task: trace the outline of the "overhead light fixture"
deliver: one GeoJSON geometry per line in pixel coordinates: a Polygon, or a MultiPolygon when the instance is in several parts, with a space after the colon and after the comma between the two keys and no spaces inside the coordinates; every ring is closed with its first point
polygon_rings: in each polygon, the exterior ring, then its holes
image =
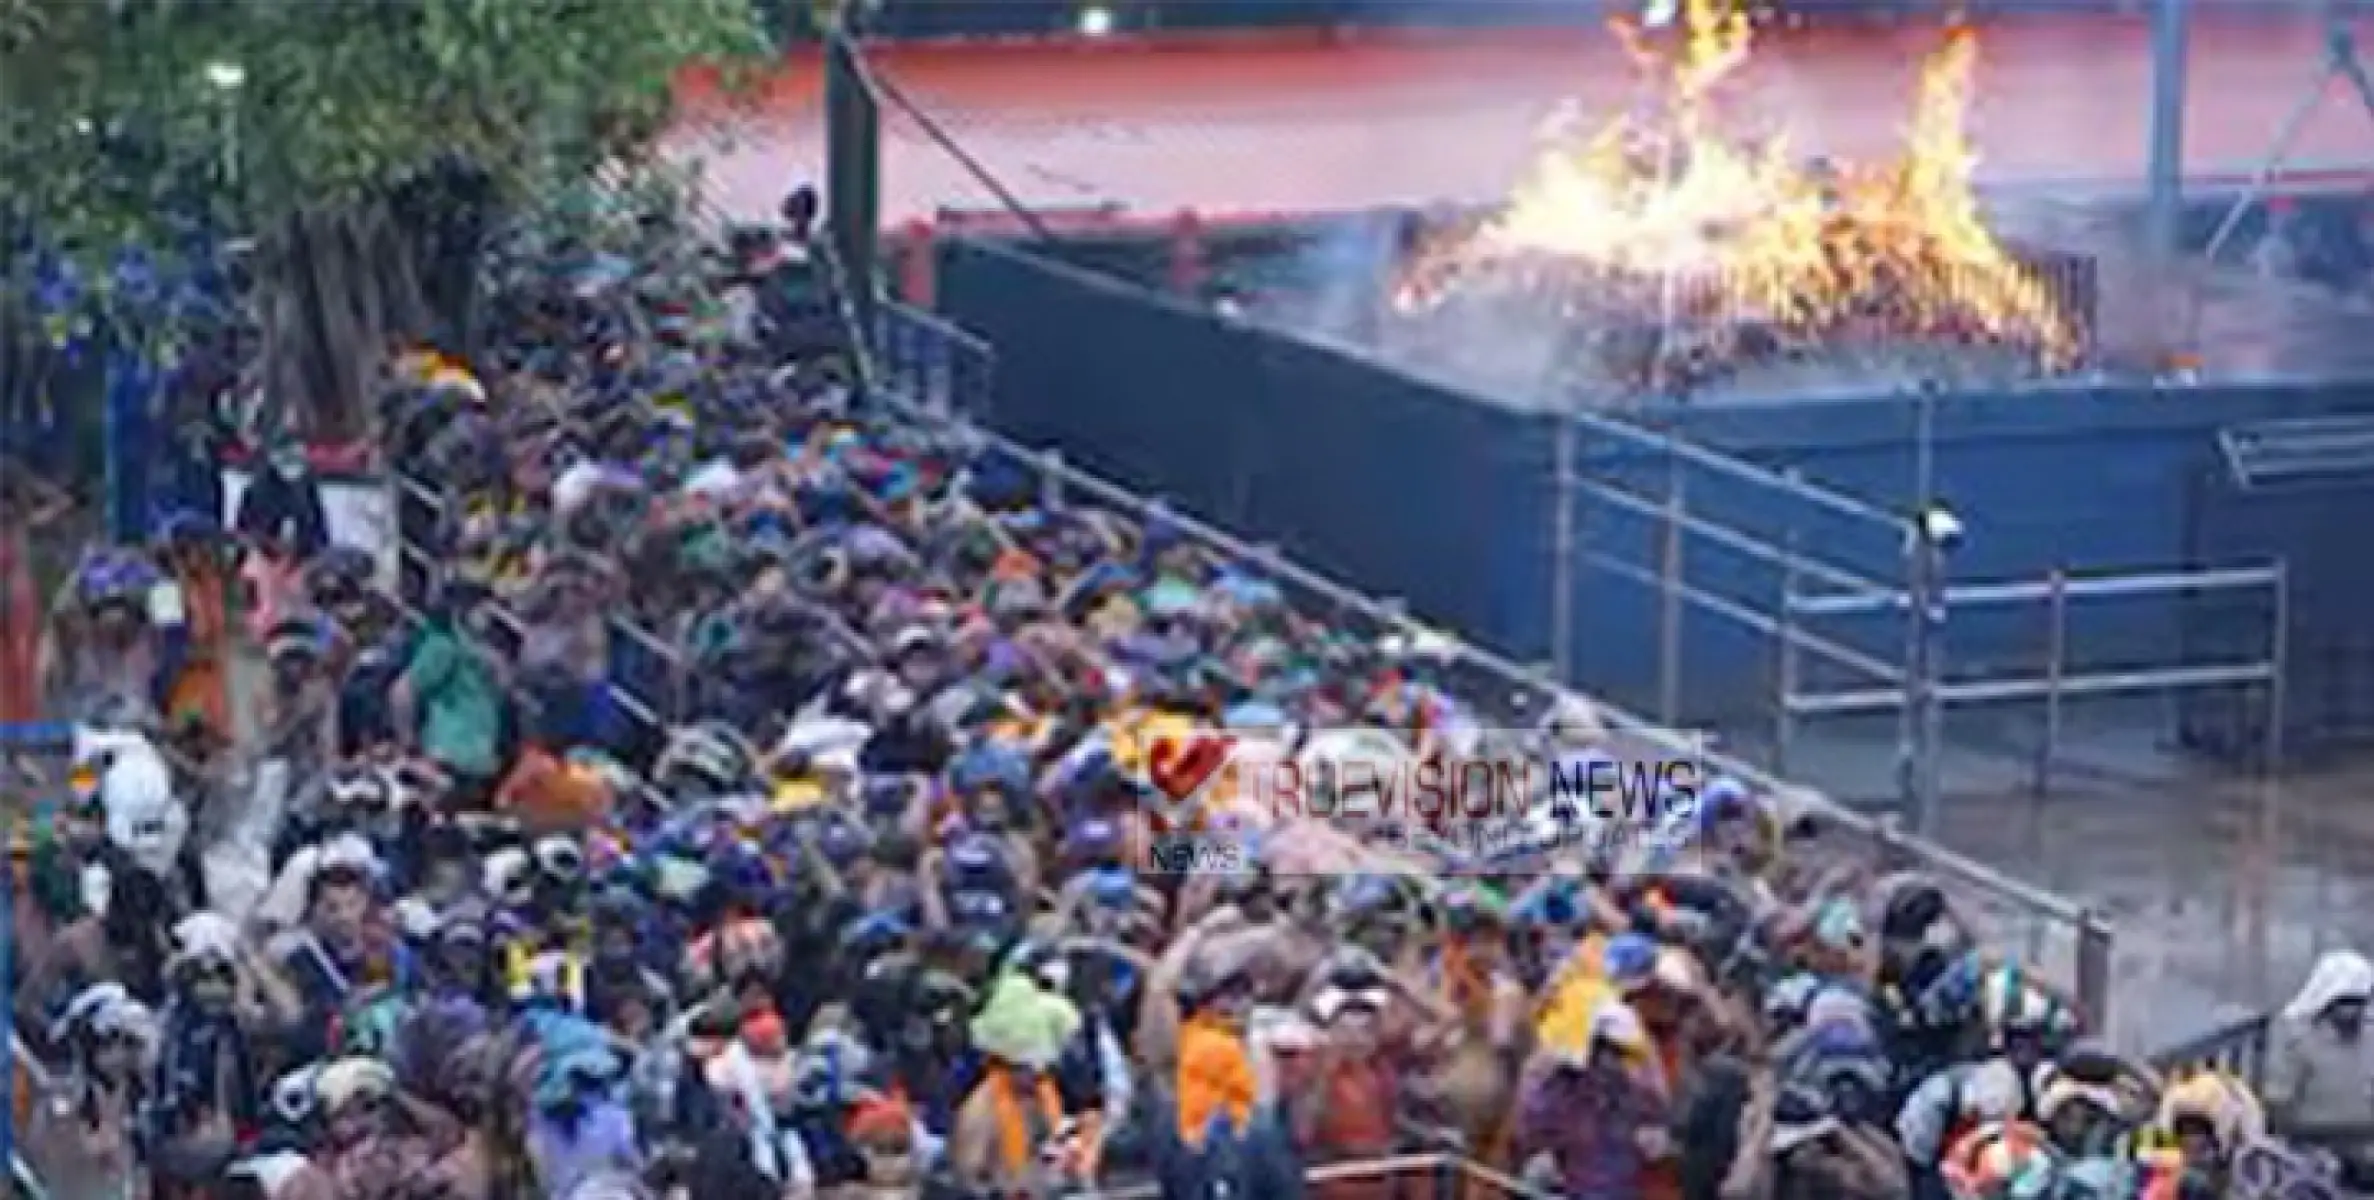
{"type": "Polygon", "coordinates": [[[1102,38],[1112,34],[1115,26],[1114,14],[1110,8],[1100,4],[1089,6],[1081,10],[1077,25],[1079,33],[1090,38],[1102,38]]]}

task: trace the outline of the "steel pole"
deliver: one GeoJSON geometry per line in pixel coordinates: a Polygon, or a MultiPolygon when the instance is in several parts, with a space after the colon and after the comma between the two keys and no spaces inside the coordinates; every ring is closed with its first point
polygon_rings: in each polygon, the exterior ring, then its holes
{"type": "MultiPolygon", "coordinates": [[[[1772,768],[1776,774],[1787,774],[1796,733],[1794,709],[1801,687],[1798,653],[1798,605],[1800,586],[1800,538],[1796,523],[1791,521],[1786,531],[1777,617],[1778,625],[1772,768]]],[[[1790,468],[1789,475],[1794,480],[1798,474],[1797,468],[1790,468]]]]}
{"type": "Polygon", "coordinates": [[[1930,531],[1928,516],[1936,505],[1934,450],[1936,387],[1924,386],[1917,396],[1913,493],[1915,504],[1906,529],[1906,686],[1899,733],[1899,794],[1916,832],[1927,837],[1936,818],[1941,725],[1939,686],[1941,679],[1939,635],[1943,618],[1940,549],[1930,531]]]}
{"type": "Polygon", "coordinates": [[[1685,620],[1685,527],[1687,520],[1686,484],[1680,459],[1668,457],[1669,473],[1663,518],[1659,576],[1660,584],[1660,610],[1658,622],[1658,718],[1668,728],[1674,728],[1681,718],[1682,694],[1683,625],[1685,620]]]}
{"type": "Polygon", "coordinates": [[[2184,111],[2187,90],[2186,73],[2189,44],[2189,0],[2153,0],[2151,11],[2152,70],[2147,163],[2149,194],[2147,229],[2150,247],[2159,265],[2172,266],[2181,254],[2184,111]]]}
{"type": "Polygon", "coordinates": [[[854,32],[836,23],[827,34],[824,81],[827,139],[827,230],[840,262],[847,302],[854,310],[858,329],[869,335],[874,328],[880,212],[880,110],[854,32]]]}
{"type": "Polygon", "coordinates": [[[1947,613],[1943,553],[1935,541],[1923,540],[1929,598],[1923,622],[1927,642],[1924,658],[1926,679],[1924,703],[1922,707],[1922,751],[1918,760],[1918,801],[1921,818],[1917,830],[1925,838],[1933,836],[1940,812],[1942,759],[1944,751],[1943,721],[1945,709],[1946,649],[1944,630],[1947,613]]]}
{"type": "Polygon", "coordinates": [[[1552,554],[1549,591],[1553,676],[1559,683],[1571,685],[1574,679],[1573,602],[1577,532],[1576,506],[1581,500],[1577,464],[1579,430],[1571,415],[1560,410],[1555,416],[1554,455],[1552,554]]]}

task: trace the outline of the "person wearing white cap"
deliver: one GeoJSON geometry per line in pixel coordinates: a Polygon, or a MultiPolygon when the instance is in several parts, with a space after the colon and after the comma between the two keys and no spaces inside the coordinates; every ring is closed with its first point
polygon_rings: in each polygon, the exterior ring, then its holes
{"type": "Polygon", "coordinates": [[[2324,954],[2295,998],[2282,1010],[2271,1031],[2271,1051],[2262,1096],[2275,1121],[2325,1126],[2362,1126],[2374,1119],[2374,1039],[2364,1036],[2370,997],[2374,999],[2374,963],[2355,951],[2339,950],[2324,954]]]}
{"type": "Polygon", "coordinates": [[[147,1069],[157,1035],[153,1015],[118,983],[102,983],[80,991],[50,1028],[50,1039],[68,1054],[68,1071],[50,1084],[33,1113],[25,1148],[56,1196],[132,1195],[139,1178],[138,1154],[128,1130],[145,1097],[147,1069]]]}

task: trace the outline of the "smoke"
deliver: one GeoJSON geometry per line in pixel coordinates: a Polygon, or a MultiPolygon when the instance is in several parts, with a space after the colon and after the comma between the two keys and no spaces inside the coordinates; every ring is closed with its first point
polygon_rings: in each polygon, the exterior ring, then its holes
{"type": "Polygon", "coordinates": [[[1376,314],[1387,294],[1395,269],[1400,215],[1388,211],[1318,219],[1310,224],[1300,242],[1240,273],[1236,288],[1248,314],[1268,324],[1322,340],[1367,343],[1373,339],[1376,314]]]}
{"type": "Polygon", "coordinates": [[[1404,310],[1395,303],[1401,279],[1423,247],[1453,235],[1473,222],[1472,212],[1390,209],[1314,221],[1299,244],[1224,275],[1226,290],[1247,319],[1312,340],[1355,347],[1413,373],[1504,397],[1533,397],[1560,383],[1561,361],[1571,358],[1572,323],[1531,289],[1485,285],[1469,288],[1423,313],[1404,310]]]}

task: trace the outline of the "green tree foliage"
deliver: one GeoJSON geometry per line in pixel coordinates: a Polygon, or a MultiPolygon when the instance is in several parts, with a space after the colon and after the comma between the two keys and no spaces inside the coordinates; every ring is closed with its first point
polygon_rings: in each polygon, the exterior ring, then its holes
{"type": "Polygon", "coordinates": [[[271,382],[324,435],[359,433],[357,399],[387,340],[467,328],[475,246],[503,210],[610,162],[639,158],[667,126],[675,78],[694,61],[740,68],[768,51],[748,0],[0,0],[0,217],[78,255],[101,260],[126,243],[164,247],[167,214],[204,213],[213,227],[250,233],[271,382]]]}

